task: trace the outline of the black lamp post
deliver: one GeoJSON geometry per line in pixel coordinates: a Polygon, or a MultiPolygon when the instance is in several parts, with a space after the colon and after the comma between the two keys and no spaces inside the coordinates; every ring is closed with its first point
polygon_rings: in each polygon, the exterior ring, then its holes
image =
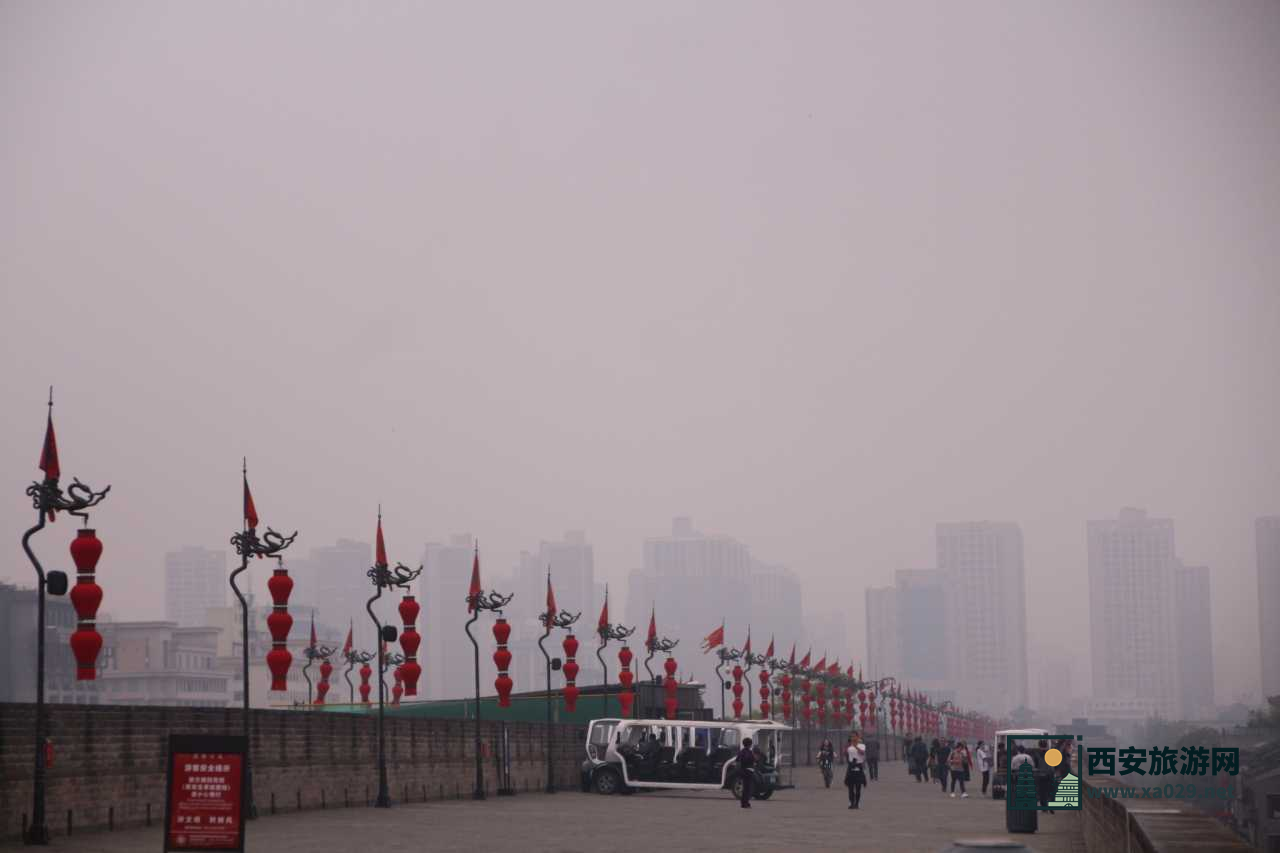
{"type": "Polygon", "coordinates": [[[546,661],[546,730],[547,734],[546,757],[546,793],[555,793],[553,750],[554,739],[553,718],[554,695],[551,688],[551,674],[553,669],[559,669],[559,658],[555,659],[554,664],[551,656],[545,647],[544,642],[549,636],[553,628],[570,629],[577,621],[582,613],[572,614],[565,610],[554,612],[554,598],[551,591],[550,568],[548,568],[548,610],[538,616],[539,620],[544,627],[544,633],[537,641],[546,661]]]}
{"type": "Polygon", "coordinates": [[[383,652],[384,663],[380,675],[383,687],[381,688],[390,692],[386,686],[385,675],[386,671],[394,671],[394,669],[404,663],[406,659],[402,654],[393,652],[383,652]]]}
{"type": "Polygon", "coordinates": [[[237,576],[247,570],[250,558],[272,558],[282,562],[282,552],[290,546],[297,536],[297,531],[286,537],[268,527],[260,539],[256,532],[258,518],[247,481],[247,460],[242,469],[244,484],[243,529],[229,539],[241,559],[241,565],[230,573],[229,583],[242,608],[242,699],[243,711],[242,730],[246,742],[245,765],[245,786],[243,794],[243,811],[247,819],[257,818],[256,807],[253,796],[250,738],[251,731],[249,665],[249,605],[236,582],[237,576]]]}
{"type": "Polygon", "coordinates": [[[657,688],[661,681],[661,677],[655,675],[649,664],[650,660],[658,653],[669,653],[678,645],[679,640],[672,640],[666,637],[656,637],[651,640],[646,640],[646,648],[648,652],[644,661],[644,665],[649,676],[651,685],[651,697],[656,703],[657,688]]]}
{"type": "Polygon", "coordinates": [[[309,676],[309,669],[316,660],[325,660],[334,652],[335,648],[317,644],[315,636],[314,611],[312,617],[310,642],[303,652],[308,662],[303,667],[302,672],[308,688],[308,705],[313,705],[312,682],[309,676]]]}
{"type": "Polygon", "coordinates": [[[738,661],[742,653],[736,649],[731,649],[725,646],[721,646],[716,649],[718,662],[714,669],[717,674],[721,696],[721,720],[726,719],[726,688],[722,668],[729,663],[738,661]]]}
{"type": "Polygon", "coordinates": [[[596,653],[597,658],[603,668],[603,715],[607,717],[609,693],[608,667],[603,657],[603,652],[610,640],[624,641],[634,633],[635,627],[628,628],[621,625],[603,622],[598,625],[597,631],[600,641],[596,653]]]}
{"type": "Polygon", "coordinates": [[[473,799],[482,800],[486,798],[484,789],[481,747],[481,717],[478,643],[471,631],[471,627],[478,619],[482,611],[492,611],[501,617],[503,608],[513,600],[515,594],[503,595],[497,592],[486,593],[478,584],[478,549],[477,560],[473,578],[473,586],[466,599],[473,616],[464,624],[464,629],[473,646],[474,652],[475,715],[474,724],[475,784],[473,792],[473,799]]]}
{"type": "Polygon", "coordinates": [[[377,563],[368,570],[367,574],[375,588],[375,594],[367,600],[366,609],[375,627],[380,644],[378,656],[379,668],[378,678],[377,757],[379,788],[374,807],[387,808],[391,806],[385,758],[385,734],[384,723],[386,686],[383,678],[387,664],[387,656],[381,646],[396,641],[398,631],[394,625],[382,626],[373,609],[373,605],[382,595],[383,590],[391,588],[407,589],[412,581],[423,571],[421,565],[416,571],[398,562],[393,570],[388,564],[382,539],[381,516],[379,509],[377,537],[377,563]]]}
{"type": "Polygon", "coordinates": [[[26,531],[21,540],[22,546],[37,575],[37,652],[36,699],[32,820],[24,835],[24,843],[31,845],[48,845],[49,831],[46,821],[45,749],[47,737],[47,723],[44,705],[46,610],[46,594],[61,596],[67,592],[68,581],[66,573],[59,570],[45,571],[30,546],[30,539],[61,511],[84,519],[87,527],[88,509],[99,504],[110,490],[110,485],[97,493],[74,477],[65,494],[59,486],[60,472],[51,416],[52,406],[52,389],[50,389],[48,425],[39,467],[46,473],[43,481],[35,481],[25,490],[38,514],[37,524],[26,531]]]}

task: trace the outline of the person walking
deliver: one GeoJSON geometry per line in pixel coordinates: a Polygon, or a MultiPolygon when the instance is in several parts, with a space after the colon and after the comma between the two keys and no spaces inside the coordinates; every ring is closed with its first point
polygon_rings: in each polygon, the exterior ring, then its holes
{"type": "Polygon", "coordinates": [[[739,777],[742,781],[741,797],[740,804],[741,808],[751,808],[751,801],[754,785],[754,770],[756,762],[756,756],[752,747],[753,743],[752,739],[748,737],[743,739],[741,748],[736,757],[739,777]]]}
{"type": "Polygon", "coordinates": [[[846,765],[845,784],[848,789],[849,799],[849,809],[859,809],[862,789],[866,782],[865,766],[866,762],[866,747],[861,741],[860,735],[856,732],[850,735],[846,752],[846,765]]]}
{"type": "Polygon", "coordinates": [[[1045,762],[1045,755],[1049,749],[1047,740],[1039,740],[1036,748],[1031,751],[1034,762],[1034,774],[1037,797],[1040,807],[1053,814],[1053,810],[1048,808],[1048,803],[1052,796],[1054,788],[1053,769],[1045,762]]]}
{"type": "Polygon", "coordinates": [[[880,742],[878,737],[865,742],[868,780],[873,781],[878,780],[878,767],[880,752],[880,742]]]}
{"type": "Polygon", "coordinates": [[[916,736],[910,750],[909,766],[918,783],[924,782],[926,777],[929,759],[929,750],[924,743],[922,737],[916,736]]]}
{"type": "Polygon", "coordinates": [[[986,796],[991,774],[992,764],[990,750],[984,741],[980,740],[977,745],[974,756],[977,769],[981,774],[982,782],[982,795],[986,796]]]}
{"type": "Polygon", "coordinates": [[[968,780],[972,760],[972,756],[965,741],[961,739],[951,751],[949,758],[949,767],[951,779],[950,797],[955,798],[955,790],[958,784],[960,789],[961,799],[968,798],[965,785],[968,780]]]}
{"type": "Polygon", "coordinates": [[[951,750],[949,742],[944,740],[939,744],[936,756],[936,761],[937,777],[944,795],[947,793],[947,788],[949,777],[949,761],[951,750]]]}

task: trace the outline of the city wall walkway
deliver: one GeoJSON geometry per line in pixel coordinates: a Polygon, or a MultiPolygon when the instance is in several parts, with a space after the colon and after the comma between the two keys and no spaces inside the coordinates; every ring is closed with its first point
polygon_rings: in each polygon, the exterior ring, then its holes
{"type": "MultiPolygon", "coordinates": [[[[652,853],[657,850],[813,851],[846,850],[935,852],[959,838],[1014,838],[1043,853],[1083,853],[1083,826],[1079,812],[1042,815],[1038,834],[1009,836],[1004,831],[1004,803],[975,794],[964,800],[945,797],[937,784],[919,784],[907,776],[902,762],[882,763],[880,780],[865,789],[861,810],[848,810],[846,790],[837,783],[825,790],[816,768],[796,768],[797,789],[776,792],[773,798],[743,811],[727,792],[651,792],[629,796],[604,796],[573,791],[554,794],[526,794],[477,802],[466,800],[418,803],[381,810],[361,807],[299,812],[262,818],[249,824],[246,849],[255,853],[343,853],[362,847],[384,853],[430,850],[472,853],[509,848],[525,851],[597,851],[604,846],[617,853],[652,853]]],[[[156,827],[115,832],[91,832],[56,838],[49,849],[69,853],[123,853],[161,849],[161,831],[156,827]]]]}

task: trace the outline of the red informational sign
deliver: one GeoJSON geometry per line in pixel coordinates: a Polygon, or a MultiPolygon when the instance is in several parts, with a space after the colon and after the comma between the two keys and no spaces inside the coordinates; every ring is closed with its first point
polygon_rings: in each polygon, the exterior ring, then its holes
{"type": "Polygon", "coordinates": [[[166,811],[165,851],[244,851],[243,801],[245,766],[245,740],[241,737],[171,735],[170,741],[166,811]]]}

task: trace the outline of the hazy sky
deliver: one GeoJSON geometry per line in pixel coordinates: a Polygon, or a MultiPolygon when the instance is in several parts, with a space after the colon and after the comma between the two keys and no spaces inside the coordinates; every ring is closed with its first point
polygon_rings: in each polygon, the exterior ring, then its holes
{"type": "MultiPolygon", "coordinates": [[[[417,560],[423,543],[464,529],[480,536],[486,570],[507,573],[520,550],[578,527],[595,543],[598,570],[619,588],[650,537],[682,512],[800,573],[810,599],[845,600],[855,655],[863,651],[863,588],[934,562],[933,524],[946,520],[1013,519],[1025,532],[1032,645],[1070,642],[1087,659],[1085,522],[1133,504],[1174,519],[1183,560],[1212,567],[1219,701],[1258,687],[1253,518],[1280,511],[1278,372],[1280,315],[1280,3],[391,3],[4,2],[0,4],[0,475],[0,533],[12,543],[0,577],[31,580],[16,540],[32,519],[22,489],[36,473],[47,385],[55,385],[63,473],[114,486],[99,514],[105,609],[124,617],[160,614],[163,551],[186,543],[221,546],[240,522],[240,457],[245,454],[263,522],[302,531],[299,548],[372,534],[375,506],[383,501],[392,559],[417,560]]],[[[61,563],[72,525],[60,522],[40,548],[61,563]]]]}

